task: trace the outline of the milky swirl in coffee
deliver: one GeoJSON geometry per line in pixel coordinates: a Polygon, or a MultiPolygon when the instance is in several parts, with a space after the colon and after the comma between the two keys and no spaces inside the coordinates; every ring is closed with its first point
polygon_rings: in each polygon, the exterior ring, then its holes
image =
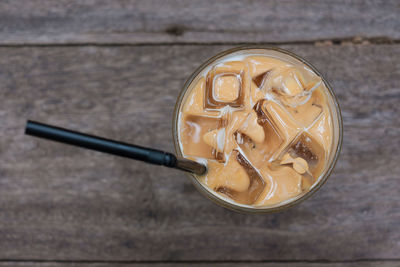
{"type": "Polygon", "coordinates": [[[279,57],[259,53],[227,56],[204,69],[194,80],[185,95],[180,110],[178,125],[178,136],[180,148],[185,157],[207,164],[208,172],[203,176],[197,177],[203,185],[222,197],[228,198],[240,204],[256,206],[271,206],[291,199],[309,190],[316,182],[327,166],[332,144],[332,115],[330,105],[327,100],[330,96],[322,79],[304,64],[295,60],[289,61],[279,57]]]}

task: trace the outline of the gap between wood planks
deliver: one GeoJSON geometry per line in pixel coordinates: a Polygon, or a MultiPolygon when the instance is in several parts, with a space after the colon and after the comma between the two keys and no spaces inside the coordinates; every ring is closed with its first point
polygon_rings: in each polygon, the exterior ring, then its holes
{"type": "Polygon", "coordinates": [[[326,39],[310,40],[296,41],[278,42],[157,42],[140,42],[128,43],[130,42],[121,43],[105,42],[101,43],[97,42],[55,43],[16,43],[0,44],[0,47],[54,47],[77,46],[168,46],[179,45],[186,46],[201,45],[205,46],[224,45],[300,45],[330,46],[333,45],[339,46],[352,45],[393,45],[400,44],[400,39],[392,39],[388,37],[369,37],[356,36],[352,37],[326,39]]]}
{"type": "Polygon", "coordinates": [[[122,261],[114,260],[55,260],[19,259],[0,259],[0,263],[51,263],[86,264],[213,264],[213,265],[217,264],[242,263],[249,264],[272,263],[289,263],[322,264],[358,263],[385,262],[400,262],[400,258],[388,258],[386,259],[364,259],[342,260],[329,260],[325,259],[313,260],[306,260],[302,259],[298,260],[229,260],[225,261],[221,260],[192,260],[172,261],[168,261],[157,260],[153,261],[139,260],[120,260],[122,261]]]}

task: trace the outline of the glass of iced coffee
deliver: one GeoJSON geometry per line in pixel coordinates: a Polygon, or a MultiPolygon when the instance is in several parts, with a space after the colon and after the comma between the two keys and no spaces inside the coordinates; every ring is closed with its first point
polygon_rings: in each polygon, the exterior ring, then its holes
{"type": "Polygon", "coordinates": [[[329,84],[313,66],[298,56],[278,48],[252,46],[231,49],[214,56],[198,68],[187,81],[178,98],[174,113],[173,132],[176,154],[203,163],[207,165],[207,173],[201,176],[189,174],[194,185],[209,198],[220,205],[233,210],[251,213],[267,213],[281,210],[294,205],[308,197],[322,186],[332,171],[339,155],[342,139],[342,121],[338,102],[329,84]]]}

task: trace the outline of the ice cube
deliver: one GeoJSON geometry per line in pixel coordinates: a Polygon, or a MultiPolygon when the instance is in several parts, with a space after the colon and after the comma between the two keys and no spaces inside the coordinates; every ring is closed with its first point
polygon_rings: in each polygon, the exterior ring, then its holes
{"type": "Polygon", "coordinates": [[[303,192],[309,191],[310,187],[313,185],[316,180],[317,177],[314,178],[309,172],[307,172],[302,175],[302,182],[301,187],[303,192]]]}
{"type": "Polygon", "coordinates": [[[250,96],[251,106],[253,106],[259,101],[266,98],[266,93],[258,87],[254,81],[253,79],[251,82],[250,92],[251,94],[250,96]]]}
{"type": "Polygon", "coordinates": [[[297,172],[301,174],[308,173],[314,177],[318,177],[321,173],[323,169],[325,162],[325,151],[324,149],[312,136],[305,132],[303,132],[291,143],[287,149],[284,154],[288,153],[294,160],[293,167],[297,172]],[[303,167],[304,172],[300,171],[303,167]],[[299,168],[296,168],[295,164],[299,164],[296,166],[299,168]]]}
{"type": "Polygon", "coordinates": [[[259,114],[259,123],[263,125],[272,125],[268,127],[275,130],[266,133],[266,140],[271,139],[269,145],[270,149],[274,152],[272,159],[275,159],[293,140],[301,131],[301,126],[296,123],[282,106],[272,101],[264,100],[259,101],[255,107],[256,112],[259,114]],[[276,137],[274,138],[269,138],[269,136],[276,137]]]}
{"type": "Polygon", "coordinates": [[[219,169],[211,175],[210,174],[207,183],[207,185],[215,190],[223,188],[225,190],[229,190],[237,193],[247,191],[249,188],[250,183],[250,179],[244,167],[240,165],[238,161],[236,156],[236,152],[232,152],[233,154],[228,160],[224,167],[219,169]]]}
{"type": "Polygon", "coordinates": [[[324,96],[319,89],[313,91],[308,101],[301,105],[297,105],[296,107],[286,106],[286,110],[291,114],[295,121],[302,125],[305,129],[306,128],[310,127],[318,118],[321,115],[324,98],[324,96]]]}
{"type": "MultiPolygon", "coordinates": [[[[273,161],[266,169],[270,175],[275,175],[274,177],[276,178],[276,173],[284,169],[286,172],[300,181],[301,181],[301,187],[302,191],[308,191],[308,190],[316,180],[309,171],[307,161],[300,157],[294,158],[287,153],[279,160],[273,161]]],[[[265,168],[260,171],[264,176],[265,168]]]]}
{"type": "Polygon", "coordinates": [[[323,111],[322,113],[312,125],[308,130],[308,131],[314,138],[314,140],[318,142],[325,150],[328,154],[330,153],[332,138],[332,128],[333,126],[331,122],[331,115],[330,117],[329,111],[323,111]]]}
{"type": "Polygon", "coordinates": [[[285,97],[293,97],[302,93],[304,92],[303,87],[301,75],[300,75],[296,72],[293,70],[287,70],[283,72],[278,74],[271,78],[271,86],[275,91],[278,94],[285,97]]]}
{"type": "Polygon", "coordinates": [[[258,118],[257,114],[253,109],[249,114],[246,119],[239,128],[238,131],[239,132],[247,136],[252,139],[255,143],[260,143],[265,140],[265,135],[263,127],[259,124],[258,123],[258,118]]]}
{"type": "Polygon", "coordinates": [[[272,170],[278,170],[281,168],[289,168],[302,177],[301,187],[302,191],[308,191],[309,189],[320,175],[324,167],[326,153],[324,149],[311,135],[306,132],[302,132],[283,151],[276,161],[272,162],[270,166],[272,170]]]}
{"type": "Polygon", "coordinates": [[[242,62],[236,61],[222,63],[212,68],[207,74],[205,88],[205,97],[204,108],[212,110],[222,108],[226,106],[230,106],[236,108],[243,108],[245,105],[246,94],[249,94],[250,90],[250,82],[246,65],[242,62]]]}
{"type": "Polygon", "coordinates": [[[303,180],[304,178],[290,167],[288,166],[283,166],[271,169],[264,167],[261,171],[264,177],[268,175],[273,178],[270,182],[271,184],[268,183],[266,188],[259,198],[256,204],[261,206],[266,205],[273,205],[289,199],[294,197],[298,195],[302,192],[303,180]]]}
{"type": "Polygon", "coordinates": [[[220,128],[218,129],[212,130],[204,134],[203,137],[204,142],[210,146],[218,152],[222,153],[224,152],[225,134],[225,128],[220,128]]]}
{"type": "Polygon", "coordinates": [[[263,85],[271,72],[271,70],[269,70],[267,71],[262,73],[252,78],[253,82],[257,85],[257,87],[261,89],[263,86],[263,85]]]}
{"type": "Polygon", "coordinates": [[[240,79],[241,78],[236,75],[225,75],[221,74],[223,75],[216,76],[214,80],[213,91],[213,98],[218,101],[220,102],[231,103],[237,100],[239,96],[240,89],[241,89],[240,83],[240,79]]]}
{"type": "Polygon", "coordinates": [[[253,105],[263,98],[264,98],[267,92],[266,88],[267,81],[270,77],[271,72],[276,68],[284,64],[281,60],[271,58],[263,56],[250,56],[243,60],[247,63],[249,71],[249,75],[251,76],[251,96],[253,105]]]}
{"type": "Polygon", "coordinates": [[[219,116],[218,111],[212,111],[204,110],[204,99],[205,83],[205,78],[202,78],[197,81],[193,81],[193,86],[187,97],[187,100],[183,102],[185,103],[182,109],[183,112],[187,114],[197,115],[204,116],[219,116]]]}
{"type": "Polygon", "coordinates": [[[258,198],[264,189],[266,185],[265,181],[252,165],[243,155],[238,152],[237,155],[237,159],[240,165],[244,168],[248,175],[250,179],[250,184],[248,190],[248,203],[251,204],[255,202],[258,198]]]}
{"type": "Polygon", "coordinates": [[[211,145],[206,142],[210,139],[208,137],[204,138],[206,134],[213,131],[222,129],[226,123],[222,118],[214,117],[210,117],[194,115],[185,115],[182,121],[181,126],[181,140],[184,149],[183,153],[190,156],[205,158],[209,159],[213,159],[224,162],[224,155],[220,152],[224,149],[219,149],[220,144],[218,142],[214,145],[211,145]]]}
{"type": "Polygon", "coordinates": [[[255,203],[263,191],[266,185],[265,181],[262,177],[251,164],[247,161],[245,157],[237,151],[232,151],[233,155],[236,155],[235,159],[236,159],[238,163],[246,173],[249,180],[249,184],[247,190],[239,192],[227,186],[221,186],[215,189],[218,192],[224,194],[238,202],[244,204],[251,204],[255,203]]]}
{"type": "Polygon", "coordinates": [[[268,162],[271,157],[282,144],[284,140],[279,134],[275,126],[268,116],[258,108],[249,114],[247,118],[239,128],[235,134],[235,138],[237,143],[250,162],[257,168],[260,168],[268,162]]]}
{"type": "Polygon", "coordinates": [[[287,64],[282,61],[281,60],[268,57],[260,56],[250,56],[245,58],[247,59],[243,60],[245,61],[249,67],[249,73],[252,78],[256,77],[271,70],[281,67],[282,65],[286,66],[287,64]]]}
{"type": "Polygon", "coordinates": [[[233,112],[228,112],[224,115],[224,119],[228,122],[226,127],[224,128],[226,129],[225,134],[225,144],[224,151],[225,149],[225,154],[230,154],[237,146],[237,144],[235,140],[235,134],[239,128],[241,126],[248,115],[249,112],[245,110],[241,110],[233,112]]]}
{"type": "Polygon", "coordinates": [[[321,85],[321,78],[315,75],[311,76],[303,71],[291,67],[289,68],[279,69],[275,69],[272,73],[267,86],[275,97],[278,100],[286,106],[291,107],[296,107],[305,103],[310,99],[312,93],[317,87],[321,85]]]}

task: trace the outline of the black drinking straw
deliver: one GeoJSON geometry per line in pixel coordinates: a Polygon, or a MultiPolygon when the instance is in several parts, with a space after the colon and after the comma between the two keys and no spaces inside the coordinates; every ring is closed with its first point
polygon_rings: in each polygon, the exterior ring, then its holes
{"type": "Polygon", "coordinates": [[[70,130],[41,123],[28,120],[26,125],[25,134],[76,146],[106,153],[138,160],[157,165],[163,165],[169,167],[191,172],[200,175],[204,174],[206,171],[206,167],[200,163],[182,158],[177,158],[174,154],[154,149],[134,145],[103,138],[70,130]]]}

